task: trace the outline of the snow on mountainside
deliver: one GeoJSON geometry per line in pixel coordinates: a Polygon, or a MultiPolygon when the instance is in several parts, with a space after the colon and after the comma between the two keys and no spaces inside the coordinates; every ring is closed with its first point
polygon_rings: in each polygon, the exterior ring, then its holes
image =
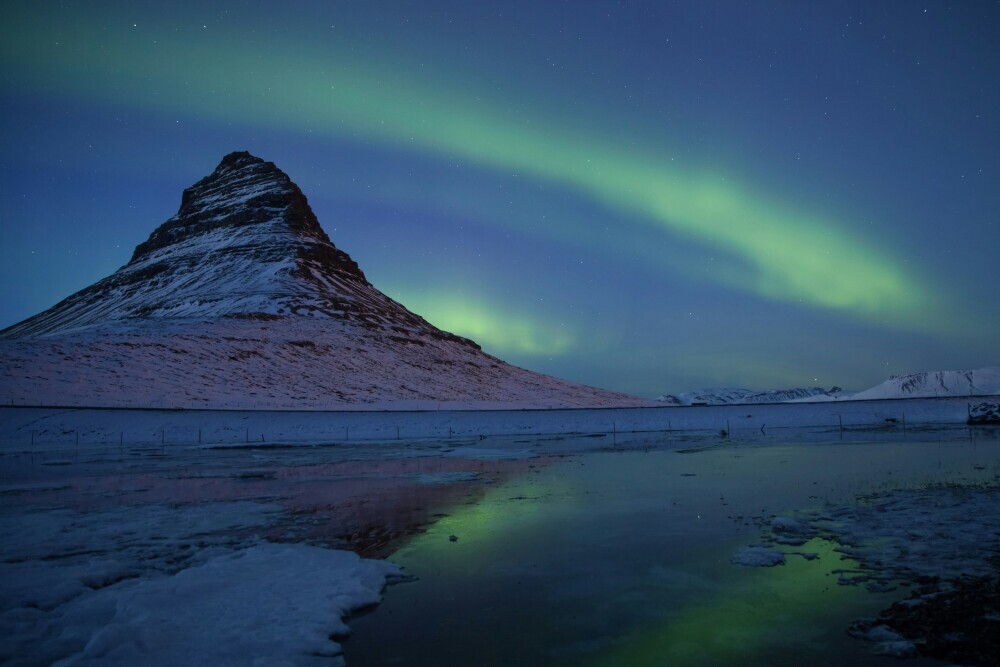
{"type": "Polygon", "coordinates": [[[663,404],[676,406],[774,403],[787,402],[820,402],[844,400],[865,400],[987,395],[1000,394],[1000,365],[970,371],[944,371],[922,372],[894,377],[873,388],[855,393],[844,391],[837,387],[826,390],[816,387],[764,391],[756,392],[748,389],[732,388],[705,389],[673,395],[664,395],[655,399],[663,404]]]}
{"type": "Polygon", "coordinates": [[[272,315],[317,315],[363,323],[404,326],[459,339],[436,329],[371,286],[356,263],[329,240],[298,187],[277,167],[245,152],[228,154],[213,173],[184,191],[179,212],[160,226],[136,249],[130,261],[114,274],[73,295],[48,310],[1,332],[0,337],[16,338],[61,333],[94,324],[133,319],[236,316],[257,313],[272,315]]]}
{"type": "Polygon", "coordinates": [[[1000,365],[975,370],[959,371],[940,371],[922,372],[894,377],[874,387],[851,396],[851,400],[863,400],[896,398],[950,396],[991,395],[1000,394],[1000,365]]]}
{"type": "Polygon", "coordinates": [[[702,404],[711,405],[776,403],[816,396],[824,396],[837,395],[841,390],[837,387],[827,390],[817,387],[760,391],[738,388],[713,388],[687,392],[677,395],[667,395],[659,396],[656,400],[668,405],[686,406],[702,404]]]}
{"type": "Polygon", "coordinates": [[[474,405],[551,407],[641,405],[641,399],[568,382],[511,366],[485,353],[474,342],[438,329],[373,287],[355,262],[328,239],[299,188],[276,166],[242,151],[227,155],[212,174],[184,191],[180,210],[137,247],[130,261],[116,272],[41,313],[0,332],[0,398],[3,402],[103,406],[348,408],[369,405],[392,407],[402,402],[444,402],[474,405]]]}

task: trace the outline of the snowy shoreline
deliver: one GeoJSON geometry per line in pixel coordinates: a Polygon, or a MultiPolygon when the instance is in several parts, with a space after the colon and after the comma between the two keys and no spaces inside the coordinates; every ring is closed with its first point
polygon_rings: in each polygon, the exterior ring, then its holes
{"type": "Polygon", "coordinates": [[[444,457],[437,447],[408,445],[373,456],[365,447],[273,449],[120,446],[71,446],[39,439],[33,449],[0,446],[0,662],[11,665],[62,664],[158,665],[343,664],[340,642],[351,633],[345,621],[355,612],[379,604],[385,585],[405,578],[397,566],[383,559],[395,544],[434,520],[434,513],[481,492],[484,485],[526,468],[527,461],[444,457]]]}
{"type": "Polygon", "coordinates": [[[1000,469],[995,469],[990,483],[932,484],[868,494],[855,498],[853,502],[812,509],[772,518],[762,535],[762,543],[743,549],[733,556],[733,565],[768,567],[784,564],[786,555],[797,554],[811,561],[817,555],[794,550],[817,540],[833,543],[841,558],[856,563],[855,567],[832,570],[841,586],[863,586],[871,592],[899,591],[898,600],[873,618],[856,619],[847,630],[849,635],[872,643],[875,654],[904,658],[920,655],[970,665],[987,665],[996,655],[1000,630],[1000,469]]]}

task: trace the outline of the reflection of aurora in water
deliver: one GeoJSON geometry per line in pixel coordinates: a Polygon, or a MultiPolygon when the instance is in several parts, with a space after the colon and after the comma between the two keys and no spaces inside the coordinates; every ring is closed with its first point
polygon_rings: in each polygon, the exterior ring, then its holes
{"type": "Polygon", "coordinates": [[[759,569],[732,566],[729,560],[738,549],[759,540],[758,526],[751,518],[849,500],[858,494],[938,480],[966,481],[988,474],[1000,455],[997,443],[947,442],[731,447],[681,453],[670,451],[581,454],[537,469],[490,490],[481,501],[453,508],[446,517],[390,557],[419,579],[417,583],[390,588],[376,612],[353,623],[356,633],[346,648],[349,665],[382,664],[401,655],[411,664],[460,665],[470,664],[575,665],[880,664],[868,644],[849,638],[844,631],[854,618],[872,615],[903,593],[871,593],[859,587],[841,586],[831,571],[855,567],[819,537],[785,552],[818,552],[818,561],[790,554],[784,566],[759,569]]]}
{"type": "Polygon", "coordinates": [[[812,637],[813,641],[824,641],[823,634],[842,634],[844,629],[836,624],[844,618],[840,609],[872,602],[858,588],[838,586],[832,570],[852,568],[854,561],[842,560],[833,550],[837,545],[815,538],[796,550],[818,554],[819,562],[808,562],[800,556],[790,555],[785,565],[775,569],[745,570],[730,590],[710,595],[684,608],[661,623],[629,634],[622,643],[588,662],[593,665],[737,665],[753,656],[763,658],[787,641],[788,635],[796,632],[796,626],[808,625],[828,628],[827,632],[812,637]]]}

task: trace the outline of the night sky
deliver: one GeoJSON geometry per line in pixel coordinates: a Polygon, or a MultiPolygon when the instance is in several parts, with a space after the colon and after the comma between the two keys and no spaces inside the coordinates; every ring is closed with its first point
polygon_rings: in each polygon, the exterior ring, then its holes
{"type": "Polygon", "coordinates": [[[228,151],[247,150],[278,165],[302,188],[330,238],[357,261],[375,286],[440,327],[476,339],[485,350],[521,366],[578,381],[647,396],[708,386],[865,388],[901,372],[979,367],[1000,362],[1000,223],[1000,5],[996,2],[562,2],[535,0],[512,2],[5,2],[0,9],[0,327],[16,323],[116,270],[155,227],[176,212],[183,189],[209,173],[228,151]]]}

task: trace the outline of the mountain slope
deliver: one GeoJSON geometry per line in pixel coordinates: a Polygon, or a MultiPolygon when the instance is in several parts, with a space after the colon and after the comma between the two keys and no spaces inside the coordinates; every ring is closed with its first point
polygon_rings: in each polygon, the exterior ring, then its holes
{"type": "Polygon", "coordinates": [[[179,211],[137,247],[130,261],[116,272],[37,315],[0,332],[0,401],[73,405],[121,405],[181,407],[275,407],[329,409],[370,406],[409,407],[445,403],[464,406],[529,407],[640,405],[641,399],[567,382],[511,366],[481,351],[477,343],[436,328],[372,286],[356,263],[327,238],[300,189],[275,165],[244,152],[227,155],[212,174],[184,191],[179,211]]]}
{"type": "Polygon", "coordinates": [[[894,377],[876,386],[850,396],[851,400],[863,400],[892,398],[981,395],[1000,394],[1000,365],[975,370],[957,371],[938,371],[922,372],[894,377]]]}

